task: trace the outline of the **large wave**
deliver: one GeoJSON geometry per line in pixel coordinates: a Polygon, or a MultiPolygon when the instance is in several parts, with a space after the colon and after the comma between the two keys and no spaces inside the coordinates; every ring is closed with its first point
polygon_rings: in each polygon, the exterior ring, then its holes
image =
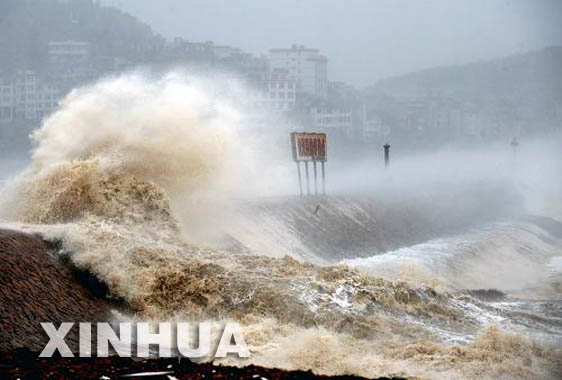
{"type": "MultiPolygon", "coordinates": [[[[254,176],[260,172],[248,162],[254,153],[239,134],[240,116],[234,106],[193,78],[171,75],[155,80],[136,74],[106,80],[71,93],[33,136],[35,146],[30,167],[6,187],[1,207],[1,217],[56,244],[56,254],[70,259],[71,264],[92,274],[109,287],[110,296],[122,300],[129,317],[155,319],[237,320],[244,326],[245,336],[253,353],[248,362],[294,369],[311,369],[318,373],[337,374],[430,376],[435,378],[468,377],[494,378],[503,371],[510,377],[558,376],[560,352],[521,337],[505,334],[492,327],[483,333],[487,322],[469,309],[490,310],[470,292],[451,288],[444,289],[369,275],[345,265],[319,266],[302,260],[303,255],[276,257],[258,255],[259,244],[247,250],[223,250],[201,243],[224,225],[234,199],[259,188],[254,176]]],[[[232,238],[241,237],[231,228],[232,238]]],[[[336,198],[327,203],[343,201],[336,198]]]]}

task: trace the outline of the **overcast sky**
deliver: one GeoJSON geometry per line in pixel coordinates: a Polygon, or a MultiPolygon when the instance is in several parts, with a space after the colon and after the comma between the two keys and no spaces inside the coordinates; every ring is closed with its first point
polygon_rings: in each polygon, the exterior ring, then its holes
{"type": "Polygon", "coordinates": [[[237,47],[255,54],[264,54],[271,47],[287,47],[294,43],[319,48],[329,59],[328,67],[329,79],[345,81],[362,88],[381,78],[439,65],[458,64],[539,49],[551,45],[562,45],[562,0],[295,0],[101,0],[102,4],[115,5],[151,25],[154,31],[169,39],[179,36],[191,41],[212,41],[237,47]]]}

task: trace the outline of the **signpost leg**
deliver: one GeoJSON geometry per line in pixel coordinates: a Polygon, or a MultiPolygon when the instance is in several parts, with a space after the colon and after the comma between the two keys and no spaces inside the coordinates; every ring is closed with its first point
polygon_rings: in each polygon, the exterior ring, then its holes
{"type": "Polygon", "coordinates": [[[313,161],[314,170],[314,174],[315,190],[315,195],[318,195],[318,188],[317,171],[317,165],[316,161],[317,160],[313,161]]]}
{"type": "Polygon", "coordinates": [[[302,198],[303,194],[302,181],[301,175],[300,162],[296,162],[298,174],[299,186],[300,195],[302,198]]]}
{"type": "Polygon", "coordinates": [[[325,178],[325,168],[324,161],[321,162],[322,177],[322,181],[323,195],[326,195],[325,178]]]}
{"type": "Polygon", "coordinates": [[[308,161],[305,161],[305,171],[306,175],[307,189],[307,195],[310,195],[310,191],[309,176],[308,161]]]}

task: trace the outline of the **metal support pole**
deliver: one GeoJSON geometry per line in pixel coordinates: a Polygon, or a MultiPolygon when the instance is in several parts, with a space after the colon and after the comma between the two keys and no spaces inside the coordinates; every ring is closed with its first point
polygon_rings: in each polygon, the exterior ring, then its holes
{"type": "Polygon", "coordinates": [[[302,198],[303,194],[302,181],[301,175],[300,162],[298,161],[296,161],[297,169],[298,173],[299,187],[300,195],[302,198]]]}
{"type": "Polygon", "coordinates": [[[309,176],[308,161],[305,161],[305,171],[306,175],[307,189],[307,195],[310,195],[310,191],[309,176]]]}
{"type": "Polygon", "coordinates": [[[326,195],[325,178],[325,164],[323,160],[321,163],[322,175],[323,193],[323,195],[326,195]]]}
{"type": "Polygon", "coordinates": [[[318,188],[317,171],[317,167],[316,160],[313,161],[314,173],[315,191],[315,195],[318,195],[318,188]]]}

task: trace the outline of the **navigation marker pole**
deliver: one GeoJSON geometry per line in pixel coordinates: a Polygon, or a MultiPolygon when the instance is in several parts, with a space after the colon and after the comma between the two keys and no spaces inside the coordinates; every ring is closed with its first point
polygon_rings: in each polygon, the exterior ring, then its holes
{"type": "Polygon", "coordinates": [[[384,157],[385,167],[387,167],[389,166],[390,156],[389,149],[390,151],[390,145],[388,142],[383,146],[384,150],[384,157]]]}
{"type": "Polygon", "coordinates": [[[517,137],[515,136],[514,136],[511,142],[512,150],[513,148],[513,154],[515,158],[517,156],[517,152],[519,144],[519,141],[517,137]]]}

